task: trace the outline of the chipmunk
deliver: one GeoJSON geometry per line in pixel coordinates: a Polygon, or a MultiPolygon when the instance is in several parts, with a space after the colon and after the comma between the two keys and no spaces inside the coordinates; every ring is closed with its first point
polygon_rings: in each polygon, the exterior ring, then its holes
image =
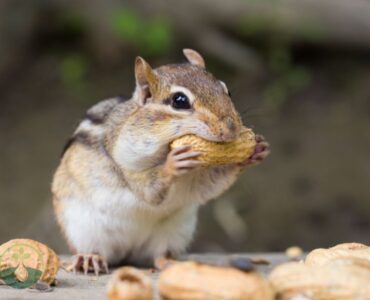
{"type": "Polygon", "coordinates": [[[193,151],[189,145],[170,150],[169,145],[173,140],[187,134],[195,134],[207,140],[222,142],[235,140],[240,133],[242,121],[231,100],[229,92],[225,84],[206,71],[203,57],[194,50],[184,48],[183,53],[187,59],[187,63],[166,65],[153,69],[142,57],[137,57],[135,63],[136,88],[131,99],[125,101],[119,97],[102,101],[90,108],[67,144],[59,166],[55,173],[52,184],[53,203],[57,220],[72,251],[76,253],[72,267],[74,271],[108,272],[108,266],[123,262],[136,264],[151,263],[155,258],[168,254],[177,255],[185,250],[191,241],[196,225],[199,206],[218,196],[231,186],[245,167],[260,162],[269,154],[269,145],[262,136],[256,136],[257,144],[254,154],[243,163],[201,168],[202,162],[194,159],[201,154],[193,151]]]}

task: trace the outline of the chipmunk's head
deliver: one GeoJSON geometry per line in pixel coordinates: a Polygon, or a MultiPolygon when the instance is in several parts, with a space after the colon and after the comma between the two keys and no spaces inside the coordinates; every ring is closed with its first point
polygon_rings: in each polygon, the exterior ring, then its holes
{"type": "Polygon", "coordinates": [[[236,139],[240,132],[242,124],[240,117],[231,100],[229,92],[224,82],[218,80],[210,73],[206,71],[203,57],[195,51],[190,49],[184,49],[183,52],[188,61],[187,63],[166,65],[153,70],[147,62],[142,57],[137,57],[135,63],[135,74],[137,87],[135,91],[134,98],[140,105],[150,107],[157,110],[161,110],[160,121],[166,120],[171,122],[177,130],[176,135],[195,134],[209,140],[216,141],[230,141],[236,139]]]}

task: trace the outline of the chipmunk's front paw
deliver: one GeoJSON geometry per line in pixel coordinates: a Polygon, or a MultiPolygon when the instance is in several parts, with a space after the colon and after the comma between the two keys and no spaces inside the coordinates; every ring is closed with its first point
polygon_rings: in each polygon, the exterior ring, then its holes
{"type": "Polygon", "coordinates": [[[238,165],[243,167],[256,165],[263,161],[270,153],[270,146],[269,144],[262,135],[256,135],[256,141],[257,143],[254,152],[251,157],[250,157],[246,160],[238,165]]]}
{"type": "Polygon", "coordinates": [[[77,254],[73,256],[73,261],[66,269],[66,270],[71,272],[72,270],[75,274],[78,271],[83,272],[86,276],[88,272],[93,271],[97,277],[101,271],[107,274],[109,273],[108,266],[108,265],[105,259],[101,256],[97,254],[77,254]]]}
{"type": "Polygon", "coordinates": [[[165,174],[171,178],[180,176],[185,174],[193,170],[202,164],[202,162],[194,159],[201,154],[198,152],[191,151],[191,146],[186,145],[186,146],[177,147],[170,151],[167,157],[164,169],[165,174]]]}

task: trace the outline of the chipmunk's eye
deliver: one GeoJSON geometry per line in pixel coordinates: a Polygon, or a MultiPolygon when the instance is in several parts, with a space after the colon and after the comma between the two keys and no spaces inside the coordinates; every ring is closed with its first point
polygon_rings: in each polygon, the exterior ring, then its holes
{"type": "Polygon", "coordinates": [[[190,109],[191,107],[190,102],[188,98],[185,94],[181,92],[176,92],[172,97],[172,102],[171,104],[173,108],[178,109],[190,109]]]}

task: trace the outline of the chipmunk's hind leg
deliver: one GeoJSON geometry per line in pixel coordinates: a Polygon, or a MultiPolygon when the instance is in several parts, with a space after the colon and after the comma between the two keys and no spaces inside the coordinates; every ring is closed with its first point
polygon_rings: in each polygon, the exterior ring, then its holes
{"type": "Polygon", "coordinates": [[[106,259],[103,257],[97,254],[77,254],[73,256],[73,260],[70,265],[66,267],[66,270],[72,272],[77,273],[78,271],[83,272],[87,276],[88,272],[93,271],[97,277],[101,271],[107,274],[109,273],[108,265],[106,259]]]}

